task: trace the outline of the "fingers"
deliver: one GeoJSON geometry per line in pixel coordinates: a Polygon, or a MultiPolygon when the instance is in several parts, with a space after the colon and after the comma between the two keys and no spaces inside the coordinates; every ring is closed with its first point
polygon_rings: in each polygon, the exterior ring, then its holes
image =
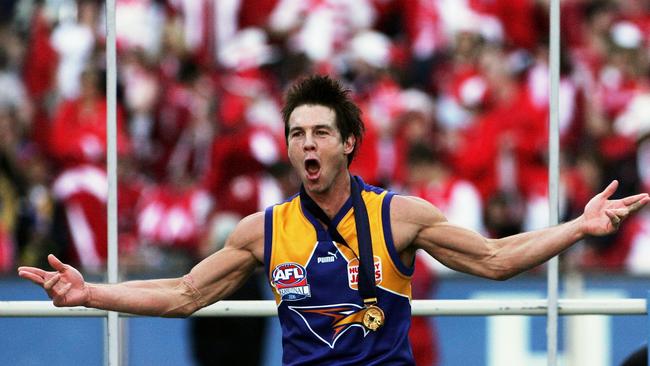
{"type": "Polygon", "coordinates": [[[625,218],[629,215],[630,211],[629,208],[613,208],[607,210],[611,212],[614,214],[618,217],[621,218],[625,218]]]}
{"type": "Polygon", "coordinates": [[[641,195],[636,195],[639,196],[643,196],[638,199],[638,200],[634,201],[630,204],[625,203],[628,207],[628,211],[633,212],[637,211],[643,207],[648,203],[650,202],[650,198],[647,194],[643,194],[641,195]]]}
{"type": "Polygon", "coordinates": [[[43,286],[46,291],[50,291],[58,282],[60,280],[61,276],[59,273],[57,273],[49,279],[44,282],[43,285],[43,286]]]}
{"type": "Polygon", "coordinates": [[[66,268],[66,265],[62,262],[55,256],[53,254],[49,254],[48,257],[48,261],[52,267],[53,268],[59,272],[63,272],[66,268]]]}
{"type": "Polygon", "coordinates": [[[618,181],[616,180],[614,180],[599,194],[606,199],[608,199],[616,190],[618,186],[618,181]]]}
{"type": "Polygon", "coordinates": [[[24,270],[19,270],[18,275],[22,278],[29,280],[34,283],[38,285],[43,286],[43,285],[45,281],[44,277],[36,274],[30,271],[24,270]]]}
{"type": "Polygon", "coordinates": [[[615,210],[606,210],[605,212],[606,214],[609,218],[611,223],[614,228],[618,228],[622,219],[615,213],[615,210]]]}
{"type": "Polygon", "coordinates": [[[648,197],[648,194],[646,193],[640,193],[642,194],[638,194],[626,197],[622,199],[622,202],[627,205],[629,205],[644,199],[648,197]]]}
{"type": "Polygon", "coordinates": [[[18,275],[22,278],[29,280],[35,283],[35,284],[43,286],[46,280],[50,278],[58,272],[51,272],[45,271],[39,268],[26,266],[22,266],[18,268],[18,275]]]}
{"type": "Polygon", "coordinates": [[[45,278],[47,273],[46,271],[36,267],[22,266],[18,268],[18,273],[25,272],[38,276],[42,278],[45,278]]]}

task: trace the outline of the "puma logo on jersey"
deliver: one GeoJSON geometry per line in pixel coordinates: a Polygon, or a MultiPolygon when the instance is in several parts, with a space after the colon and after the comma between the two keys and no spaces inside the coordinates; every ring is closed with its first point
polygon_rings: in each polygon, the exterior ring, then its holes
{"type": "Polygon", "coordinates": [[[337,256],[338,252],[331,252],[329,251],[327,252],[328,256],[321,257],[317,257],[317,263],[329,263],[334,262],[337,258],[337,256]]]}

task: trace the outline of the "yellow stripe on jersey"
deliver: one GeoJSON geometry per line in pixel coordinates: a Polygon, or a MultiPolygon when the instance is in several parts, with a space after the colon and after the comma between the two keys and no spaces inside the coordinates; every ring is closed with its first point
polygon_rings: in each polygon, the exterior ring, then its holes
{"type": "MultiPolygon", "coordinates": [[[[380,194],[370,191],[363,190],[361,195],[367,207],[373,250],[373,255],[380,258],[381,262],[381,282],[378,286],[395,293],[411,298],[410,276],[402,274],[393,261],[388,251],[384,231],[384,225],[382,215],[382,211],[383,199],[388,192],[384,191],[380,194]]],[[[353,209],[351,209],[344,217],[336,228],[355,253],[359,253],[353,209]]],[[[355,258],[353,253],[342,245],[337,245],[349,261],[353,258],[355,258]]],[[[390,225],[390,223],[385,223],[385,225],[390,225]]]]}
{"type": "MultiPolygon", "coordinates": [[[[291,200],[273,207],[272,224],[272,248],[268,268],[270,272],[277,266],[283,263],[296,263],[306,267],[317,244],[316,230],[310,221],[303,214],[300,202],[300,197],[296,196],[291,200]]],[[[362,190],[362,197],[366,205],[369,221],[376,266],[380,272],[376,274],[377,286],[394,293],[411,299],[410,277],[402,273],[393,261],[387,247],[384,229],[384,225],[391,225],[383,222],[382,213],[382,208],[386,191],[379,192],[362,190]]],[[[355,290],[354,266],[357,259],[358,247],[353,211],[352,207],[343,217],[337,226],[337,230],[346,241],[351,248],[337,242],[336,246],[348,262],[349,286],[355,290]]],[[[274,290],[276,303],[280,303],[280,295],[274,290]]]]}

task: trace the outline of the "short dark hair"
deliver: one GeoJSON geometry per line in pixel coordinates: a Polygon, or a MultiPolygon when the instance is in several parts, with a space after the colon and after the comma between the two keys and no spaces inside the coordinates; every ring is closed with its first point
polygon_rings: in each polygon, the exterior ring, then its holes
{"type": "Polygon", "coordinates": [[[361,142],[365,128],[361,116],[361,110],[352,100],[350,96],[350,90],[345,88],[337,81],[327,76],[317,75],[313,75],[302,79],[296,82],[286,93],[284,106],[282,110],[282,114],[285,127],[285,137],[288,142],[289,124],[289,119],[292,112],[298,107],[304,105],[318,105],[330,108],[335,112],[336,120],[336,125],[344,142],[352,134],[356,140],[352,153],[348,155],[348,167],[353,159],[361,142]]]}

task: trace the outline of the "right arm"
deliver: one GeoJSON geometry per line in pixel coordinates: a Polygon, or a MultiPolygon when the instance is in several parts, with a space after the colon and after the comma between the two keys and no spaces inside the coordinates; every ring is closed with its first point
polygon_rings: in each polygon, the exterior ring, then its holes
{"type": "Polygon", "coordinates": [[[189,273],[180,278],[131,281],[115,284],[93,284],[85,282],[82,276],[74,267],[64,264],[51,254],[48,259],[55,271],[49,272],[35,267],[20,267],[18,271],[19,275],[43,287],[56,306],[84,306],[101,309],[141,315],[158,316],[188,316],[197,310],[226,297],[240,286],[259,264],[263,262],[264,234],[264,213],[256,213],[245,218],[239,223],[227,241],[225,247],[197,264],[189,273]]]}

